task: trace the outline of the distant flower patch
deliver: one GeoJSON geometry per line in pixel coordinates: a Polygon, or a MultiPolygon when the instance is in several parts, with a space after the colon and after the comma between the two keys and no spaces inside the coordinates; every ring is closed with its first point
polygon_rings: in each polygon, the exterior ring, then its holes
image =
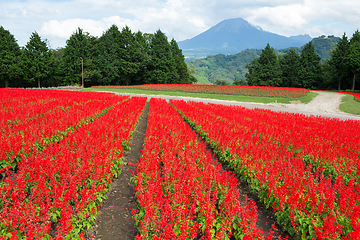
{"type": "Polygon", "coordinates": [[[144,84],[146,85],[123,86],[98,86],[96,87],[117,88],[125,88],[146,90],[159,91],[186,92],[190,92],[212,94],[239,95],[246,96],[269,97],[294,98],[302,97],[308,94],[310,90],[309,89],[293,88],[280,87],[250,86],[243,86],[221,85],[202,85],[180,84],[144,84]]]}

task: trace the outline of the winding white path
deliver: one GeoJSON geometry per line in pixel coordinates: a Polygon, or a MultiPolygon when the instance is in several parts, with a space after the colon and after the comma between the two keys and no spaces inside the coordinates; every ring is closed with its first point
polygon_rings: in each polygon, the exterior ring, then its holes
{"type": "Polygon", "coordinates": [[[328,92],[323,92],[319,91],[317,96],[313,100],[306,104],[300,103],[283,104],[277,103],[270,103],[266,104],[262,103],[246,102],[242,102],[222,100],[202,98],[197,98],[177,96],[159,95],[147,95],[143,94],[123,93],[118,93],[116,94],[135,96],[145,96],[149,98],[163,98],[167,100],[170,99],[181,99],[186,101],[190,100],[194,101],[198,101],[208,103],[212,103],[228,105],[236,105],[243,106],[249,108],[259,108],[270,109],[274,111],[282,111],[296,113],[301,113],[307,115],[322,116],[324,117],[339,118],[344,120],[349,119],[360,120],[360,115],[354,115],[343,112],[339,110],[339,106],[342,98],[345,94],[334,93],[328,92]]]}
{"type": "Polygon", "coordinates": [[[300,103],[282,104],[281,106],[285,107],[286,108],[296,109],[309,112],[320,113],[344,114],[347,114],[341,111],[340,112],[339,106],[341,103],[342,97],[346,95],[344,94],[335,93],[327,92],[315,92],[319,94],[313,99],[313,100],[306,104],[300,103]]]}

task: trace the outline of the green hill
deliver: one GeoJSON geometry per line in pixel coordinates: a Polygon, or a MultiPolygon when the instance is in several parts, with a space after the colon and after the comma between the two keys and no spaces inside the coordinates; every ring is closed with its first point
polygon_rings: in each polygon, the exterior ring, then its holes
{"type": "MultiPolygon", "coordinates": [[[[213,56],[209,56],[205,58],[195,59],[188,62],[188,64],[191,68],[195,69],[197,73],[193,75],[198,79],[198,84],[214,84],[216,80],[227,81],[230,85],[236,80],[240,80],[245,79],[245,75],[247,71],[246,67],[246,63],[250,63],[254,58],[259,57],[262,51],[261,49],[247,49],[245,50],[233,55],[226,55],[220,54],[213,56]]],[[[323,61],[330,58],[329,50],[331,50],[340,39],[339,37],[329,36],[321,36],[312,40],[315,46],[315,50],[319,55],[323,61]]],[[[280,55],[288,52],[290,48],[277,50],[277,54],[280,55]]],[[[296,52],[300,53],[302,48],[294,48],[296,52]]]]}

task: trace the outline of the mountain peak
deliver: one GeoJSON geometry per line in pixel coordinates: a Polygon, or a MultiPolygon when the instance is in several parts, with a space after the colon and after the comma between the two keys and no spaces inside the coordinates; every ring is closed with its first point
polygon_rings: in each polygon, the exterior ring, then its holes
{"type": "Polygon", "coordinates": [[[271,47],[279,49],[291,47],[299,47],[310,41],[311,37],[307,35],[302,35],[294,37],[289,37],[283,36],[263,30],[260,26],[256,26],[241,18],[233,18],[224,20],[193,38],[178,42],[180,48],[183,49],[184,54],[189,53],[189,51],[196,52],[201,52],[214,55],[215,54],[235,54],[247,49],[262,49],[269,43],[271,47]]]}
{"type": "Polygon", "coordinates": [[[237,33],[241,32],[241,29],[246,28],[255,28],[262,31],[264,30],[261,27],[251,24],[245,20],[241,18],[232,18],[234,19],[230,19],[224,20],[219,23],[213,27],[215,31],[225,30],[229,32],[233,32],[237,33]]]}

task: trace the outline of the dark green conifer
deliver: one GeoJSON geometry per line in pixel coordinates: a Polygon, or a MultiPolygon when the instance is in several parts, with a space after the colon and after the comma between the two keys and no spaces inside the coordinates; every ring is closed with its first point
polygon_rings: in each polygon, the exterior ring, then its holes
{"type": "Polygon", "coordinates": [[[24,50],[23,63],[24,73],[25,79],[31,83],[37,83],[37,87],[41,88],[41,81],[53,74],[54,70],[54,59],[51,55],[51,52],[48,47],[46,41],[41,40],[41,38],[37,32],[33,32],[28,43],[26,45],[24,50]]]}
{"type": "Polygon", "coordinates": [[[21,53],[20,48],[16,40],[12,34],[7,30],[0,26],[0,79],[0,86],[3,87],[14,86],[13,80],[14,82],[21,73],[19,65],[20,57],[21,53]]]}
{"type": "Polygon", "coordinates": [[[179,76],[176,70],[175,61],[172,55],[171,50],[171,46],[167,39],[166,35],[159,30],[154,34],[151,40],[150,45],[150,50],[149,54],[150,58],[150,63],[148,67],[147,78],[145,79],[146,83],[150,83],[155,84],[157,83],[162,84],[168,84],[177,83],[179,76]]]}
{"type": "Polygon", "coordinates": [[[320,62],[321,58],[315,51],[315,47],[312,43],[311,40],[310,42],[306,44],[302,50],[300,60],[301,66],[301,70],[299,76],[301,82],[302,82],[301,86],[304,88],[313,89],[315,89],[321,84],[322,80],[322,74],[320,62]]]}

